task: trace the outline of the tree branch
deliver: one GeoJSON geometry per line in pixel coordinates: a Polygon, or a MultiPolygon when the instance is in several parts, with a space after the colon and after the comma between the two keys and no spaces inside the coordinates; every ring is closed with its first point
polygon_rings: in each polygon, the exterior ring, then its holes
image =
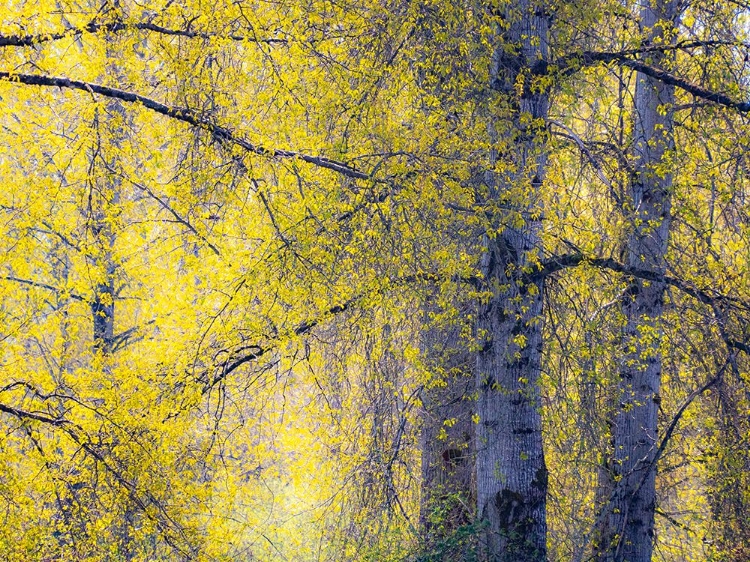
{"type": "Polygon", "coordinates": [[[34,86],[53,87],[78,90],[132,103],[138,103],[154,112],[202,129],[208,131],[219,141],[235,145],[251,153],[275,159],[298,159],[315,166],[331,170],[349,178],[362,180],[371,179],[371,175],[357,170],[342,162],[290,150],[269,148],[254,144],[235,134],[227,128],[216,124],[188,108],[172,107],[142,95],[119,89],[88,82],[58,77],[0,71],[0,80],[34,86]]]}
{"type": "Polygon", "coordinates": [[[543,260],[541,269],[530,275],[531,280],[550,275],[567,268],[574,267],[585,264],[627,275],[644,280],[662,283],[676,288],[705,304],[713,304],[717,302],[725,302],[741,308],[750,311],[750,304],[735,298],[698,288],[681,279],[658,272],[631,267],[610,258],[587,257],[582,253],[572,253],[543,260]]]}
{"type": "MultiPolygon", "coordinates": [[[[550,275],[567,268],[586,264],[641,279],[664,284],[671,286],[694,298],[700,302],[711,307],[715,314],[722,315],[716,308],[721,304],[725,304],[745,312],[750,312],[750,303],[743,300],[697,287],[681,279],[658,272],[630,267],[610,258],[585,257],[581,252],[554,257],[543,261],[540,269],[528,276],[531,280],[535,280],[550,275]]],[[[723,339],[728,348],[740,351],[750,356],[750,344],[730,338],[722,323],[720,326],[723,339]]]]}
{"type": "Polygon", "coordinates": [[[548,122],[566,131],[566,134],[558,133],[558,134],[575,142],[581,152],[587,159],[592,167],[593,167],[599,178],[605,185],[611,189],[613,188],[611,181],[605,176],[599,162],[588,149],[585,143],[571,128],[560,122],[553,120],[549,120],[548,122]]]}
{"type": "Polygon", "coordinates": [[[172,29],[147,22],[136,22],[130,23],[119,21],[105,23],[92,22],[80,28],[73,28],[57,32],[34,34],[0,36],[0,47],[13,46],[22,47],[35,45],[65,38],[79,36],[85,33],[107,32],[112,33],[129,30],[143,30],[165,35],[206,39],[220,37],[236,41],[246,41],[265,44],[287,44],[288,40],[277,38],[262,38],[233,34],[224,35],[217,33],[210,33],[190,30],[172,29]]]}
{"type": "MultiPolygon", "coordinates": [[[[276,342],[264,346],[258,345],[245,345],[233,352],[226,360],[214,365],[211,369],[217,372],[213,377],[209,377],[209,370],[205,371],[198,379],[206,381],[201,393],[205,394],[228,377],[233,372],[243,365],[260,358],[276,348],[276,342]]],[[[305,335],[322,322],[324,318],[343,312],[349,309],[359,299],[353,298],[341,304],[333,306],[316,318],[299,324],[290,332],[295,336],[305,335]]]]}
{"type": "Polygon", "coordinates": [[[68,423],[65,419],[59,418],[52,418],[45,415],[27,411],[16,408],[0,403],[0,411],[10,414],[21,420],[33,420],[55,426],[61,426],[66,423],[68,423]]]}
{"type": "Polygon", "coordinates": [[[184,218],[173,209],[174,208],[157,195],[148,187],[122,174],[118,174],[123,178],[134,186],[147,194],[159,204],[164,209],[172,215],[178,223],[184,226],[197,237],[207,245],[216,256],[221,256],[221,251],[196,229],[188,220],[184,218]]]}
{"type": "Polygon", "coordinates": [[[81,296],[74,293],[68,293],[54,286],[43,283],[20,278],[13,276],[0,276],[0,280],[6,280],[34,287],[41,288],[51,291],[59,295],[66,294],[72,299],[84,302],[89,302],[81,296]]]}
{"type": "MultiPolygon", "coordinates": [[[[723,93],[714,91],[695,84],[686,79],[675,75],[667,71],[650,65],[641,61],[631,58],[634,55],[648,52],[665,51],[667,46],[652,47],[648,50],[635,50],[615,52],[601,52],[589,51],[566,56],[554,64],[563,75],[570,75],[587,66],[592,66],[599,63],[610,64],[616,64],[627,67],[664,83],[680,89],[698,98],[745,113],[750,112],[750,102],[740,102],[723,93]]],[[[541,61],[532,69],[533,73],[541,75],[548,73],[550,64],[546,61],[541,61]]],[[[674,48],[686,48],[706,45],[710,42],[691,42],[679,44],[674,48]]]]}
{"type": "Polygon", "coordinates": [[[142,498],[135,483],[130,480],[119,470],[108,461],[105,453],[97,449],[88,437],[84,438],[87,434],[83,428],[75,423],[63,418],[53,418],[45,415],[23,410],[0,403],[0,412],[5,412],[23,421],[32,420],[59,428],[74,442],[105,468],[108,473],[113,476],[116,482],[126,490],[130,498],[143,513],[157,525],[161,535],[168,544],[190,560],[191,543],[182,526],[171,517],[163,503],[150,492],[145,491],[146,499],[142,498]],[[154,506],[158,513],[153,513],[149,506],[154,506]]]}
{"type": "Polygon", "coordinates": [[[714,40],[695,40],[691,41],[682,41],[674,43],[650,44],[646,44],[638,48],[621,50],[613,52],[593,51],[587,51],[565,55],[556,61],[556,66],[563,69],[575,69],[574,61],[599,59],[601,57],[605,57],[611,60],[655,53],[664,53],[672,51],[689,50],[697,48],[716,47],[722,46],[742,48],[746,49],[750,48],[750,44],[742,41],[714,40]]]}
{"type": "Polygon", "coordinates": [[[643,475],[636,489],[633,493],[634,497],[645,482],[651,470],[654,470],[657,464],[661,458],[678,424],[686,409],[691,405],[694,400],[715,385],[720,381],[729,364],[728,360],[718,372],[715,376],[698,388],[692,391],[685,400],[674,415],[664,434],[648,469],[643,475]]]}

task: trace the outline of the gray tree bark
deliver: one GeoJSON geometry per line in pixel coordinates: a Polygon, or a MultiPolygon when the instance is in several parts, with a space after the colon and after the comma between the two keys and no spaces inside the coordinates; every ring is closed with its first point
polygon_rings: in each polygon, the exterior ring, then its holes
{"type": "Polygon", "coordinates": [[[541,367],[542,335],[542,281],[530,281],[527,273],[532,270],[534,257],[541,249],[541,216],[538,199],[538,191],[545,174],[544,137],[548,106],[547,92],[533,84],[525,70],[548,55],[549,22],[542,3],[521,0],[505,14],[506,30],[499,33],[491,74],[492,86],[501,92],[501,104],[510,104],[504,120],[496,116],[490,119],[490,132],[496,136],[487,183],[489,187],[488,205],[499,204],[510,211],[496,212],[494,222],[485,236],[481,270],[488,297],[479,305],[477,327],[483,346],[477,357],[478,424],[476,469],[478,513],[486,525],[482,538],[483,558],[491,562],[526,562],[546,560],[546,515],[547,471],[543,451],[540,393],[538,384],[541,367]],[[511,164],[511,173],[499,173],[495,163],[511,164]]]}
{"type": "MultiPolygon", "coordinates": [[[[619,404],[614,416],[612,473],[615,484],[604,534],[605,559],[620,562],[649,562],[652,556],[656,497],[654,460],[658,445],[657,430],[662,364],[659,348],[661,335],[660,322],[663,306],[664,284],[633,280],[623,300],[622,310],[626,323],[623,333],[623,356],[618,390],[619,404]]],[[[672,176],[669,161],[669,153],[673,148],[673,128],[671,108],[674,102],[674,88],[639,73],[636,79],[634,144],[636,164],[636,176],[631,184],[633,222],[628,242],[628,266],[665,273],[670,220],[672,176]]],[[[664,0],[644,0],[641,7],[641,25],[651,42],[663,41],[671,28],[676,14],[676,3],[664,0]]],[[[667,61],[663,55],[654,54],[652,64],[663,67],[667,61]]]]}
{"type": "MultiPolygon", "coordinates": [[[[92,155],[92,170],[96,170],[96,176],[89,178],[92,192],[89,199],[90,229],[99,251],[92,261],[96,269],[100,270],[100,278],[94,288],[94,295],[91,303],[93,323],[93,334],[94,350],[101,353],[102,357],[108,357],[112,354],[114,342],[115,308],[115,277],[117,266],[113,258],[113,250],[116,240],[115,233],[112,227],[112,209],[120,201],[121,179],[115,175],[118,168],[116,156],[108,153],[108,147],[119,149],[125,137],[125,132],[121,123],[113,123],[118,119],[126,120],[126,113],[121,101],[113,99],[108,101],[106,109],[97,119],[96,125],[99,142],[92,155]]],[[[123,73],[117,64],[111,63],[107,70],[115,76],[119,76],[123,73]]],[[[108,56],[115,60],[117,55],[108,51],[108,56]]],[[[115,1],[115,6],[119,8],[119,3],[115,1]]]]}

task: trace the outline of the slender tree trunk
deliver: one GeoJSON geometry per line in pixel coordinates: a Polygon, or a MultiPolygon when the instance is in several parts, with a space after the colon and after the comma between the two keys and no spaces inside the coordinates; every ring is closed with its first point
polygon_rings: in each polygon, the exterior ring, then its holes
{"type": "MultiPolygon", "coordinates": [[[[96,284],[94,297],[91,305],[92,309],[94,349],[100,352],[104,358],[111,356],[114,337],[115,298],[114,289],[114,276],[116,269],[112,256],[111,248],[114,244],[114,236],[107,222],[106,214],[103,209],[97,209],[95,223],[92,229],[95,237],[102,247],[100,249],[101,254],[95,259],[95,265],[103,274],[104,279],[96,284]]],[[[106,207],[108,203],[102,202],[101,206],[106,207]]]]}
{"type": "MultiPolygon", "coordinates": [[[[106,111],[97,118],[98,145],[92,156],[92,170],[97,170],[97,176],[90,178],[92,193],[90,199],[91,231],[98,251],[93,261],[99,275],[91,305],[92,309],[94,350],[106,358],[112,354],[114,342],[115,300],[115,277],[117,266],[113,257],[113,250],[116,239],[113,227],[113,211],[120,199],[121,179],[115,175],[119,167],[115,151],[120,148],[126,134],[122,123],[116,121],[126,119],[126,113],[121,101],[113,99],[106,104],[106,111]]],[[[108,64],[108,72],[115,76],[121,77],[122,71],[116,62],[108,64]]],[[[117,61],[117,53],[107,48],[107,59],[117,61]]],[[[114,7],[120,9],[119,1],[114,1],[114,7]]],[[[114,43],[115,39],[109,34],[108,39],[114,43]]]]}
{"type": "MultiPolygon", "coordinates": [[[[710,467],[710,502],[715,532],[712,535],[717,553],[716,560],[722,562],[750,562],[750,529],[747,520],[750,509],[750,450],[748,446],[748,418],[741,405],[744,400],[738,396],[738,387],[734,387],[724,379],[719,383],[716,394],[718,399],[718,415],[713,460],[710,467]]],[[[738,376],[733,382],[740,382],[738,376]]]]}
{"type": "MultiPolygon", "coordinates": [[[[659,349],[661,332],[660,325],[663,304],[664,284],[633,280],[623,300],[622,311],[626,322],[623,335],[624,350],[619,383],[619,406],[615,412],[613,434],[614,455],[612,471],[615,484],[605,535],[606,559],[621,562],[649,562],[652,556],[656,497],[654,460],[657,447],[657,417],[660,398],[662,363],[659,349]]],[[[665,273],[670,220],[672,175],[669,171],[668,152],[673,148],[673,130],[671,106],[674,102],[674,88],[639,73],[636,79],[635,108],[635,138],[636,174],[631,189],[633,216],[632,231],[628,241],[628,263],[630,267],[665,273]]],[[[675,14],[675,4],[662,0],[644,0],[641,10],[641,25],[652,41],[660,41],[670,32],[675,14]]],[[[662,67],[666,61],[663,56],[654,55],[652,63],[662,67]]]]}
{"type": "Polygon", "coordinates": [[[484,558],[492,562],[511,562],[542,561],[546,559],[546,513],[547,471],[543,452],[540,393],[538,384],[541,367],[542,333],[542,281],[531,281],[526,274],[533,269],[533,260],[541,248],[540,233],[541,225],[538,192],[545,173],[544,131],[548,108],[548,94],[530,83],[531,77],[523,72],[540,59],[547,59],[549,22],[542,5],[524,0],[512,6],[505,18],[509,26],[498,39],[491,76],[492,86],[502,93],[501,103],[510,103],[510,113],[505,121],[491,120],[490,129],[497,139],[491,155],[492,169],[488,175],[489,192],[488,205],[509,202],[513,209],[508,213],[496,213],[496,222],[486,236],[481,268],[488,297],[480,304],[477,323],[478,333],[484,344],[477,356],[478,425],[477,436],[477,490],[478,514],[486,525],[483,540],[484,558]],[[503,166],[510,164],[512,173],[500,173],[496,164],[500,153],[503,166]]]}
{"type": "Polygon", "coordinates": [[[474,457],[474,425],[472,418],[475,403],[472,399],[473,387],[473,370],[468,352],[461,341],[459,326],[441,327],[426,329],[422,337],[422,345],[426,366],[434,376],[422,393],[423,404],[421,442],[422,458],[422,492],[420,520],[428,548],[433,549],[438,542],[443,544],[438,555],[455,557],[465,553],[470,546],[457,532],[473,520],[475,495],[473,483],[474,457]]]}

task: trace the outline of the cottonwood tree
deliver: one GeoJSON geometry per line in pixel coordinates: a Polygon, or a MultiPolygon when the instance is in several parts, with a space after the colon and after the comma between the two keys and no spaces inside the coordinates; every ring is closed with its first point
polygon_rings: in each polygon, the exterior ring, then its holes
{"type": "Polygon", "coordinates": [[[495,211],[483,239],[485,247],[480,268],[486,294],[478,310],[477,333],[482,346],[477,355],[478,424],[477,441],[477,509],[479,517],[488,523],[483,546],[488,560],[529,561],[546,559],[546,502],[548,478],[543,449],[539,384],[542,346],[542,286],[540,281],[529,281],[524,275],[533,269],[541,254],[539,190],[545,177],[544,133],[549,101],[547,92],[527,71],[538,62],[548,58],[549,15],[542,4],[521,2],[499,15],[490,75],[491,87],[500,91],[499,116],[489,115],[491,142],[487,192],[481,201],[491,209],[508,204],[511,216],[495,211]]]}
{"type": "MultiPolygon", "coordinates": [[[[625,318],[622,363],[612,431],[613,458],[610,465],[612,482],[606,489],[612,490],[607,525],[600,540],[608,560],[650,561],[652,556],[656,497],[656,458],[658,447],[658,408],[661,401],[661,378],[662,362],[659,347],[665,283],[635,279],[623,298],[622,313],[625,318]]],[[[627,264],[630,268],[647,270],[662,276],[665,272],[671,217],[672,171],[670,157],[674,147],[673,126],[674,87],[637,72],[635,89],[633,143],[634,157],[634,176],[631,181],[630,196],[625,205],[632,213],[628,230],[627,264]]],[[[671,43],[677,15],[677,3],[647,3],[640,8],[640,27],[647,36],[646,45],[667,45],[671,43]]],[[[664,53],[657,52],[649,59],[654,68],[663,68],[669,60],[664,53]]]]}
{"type": "MultiPolygon", "coordinates": [[[[669,472],[676,470],[664,462],[665,451],[671,451],[673,455],[677,450],[665,448],[674,446],[675,428],[684,422],[682,416],[695,399],[721,380],[727,369],[722,349],[726,347],[730,358],[735,354],[731,344],[725,345],[718,341],[717,366],[710,365],[703,371],[706,380],[687,392],[688,396],[684,403],[671,406],[673,393],[683,384],[679,379],[681,369],[690,368],[680,361],[686,361],[688,365],[701,362],[695,355],[689,358],[682,357],[677,347],[667,347],[663,343],[654,348],[654,352],[639,350],[637,359],[633,356],[624,355],[626,379],[619,379],[622,394],[618,394],[616,409],[621,409],[611,420],[614,445],[615,462],[607,467],[617,476],[614,482],[607,477],[603,477],[605,493],[601,497],[620,504],[614,508],[614,518],[608,510],[596,514],[597,523],[601,523],[602,517],[619,520],[614,530],[610,527],[610,536],[598,545],[606,552],[603,556],[618,559],[650,559],[653,540],[652,520],[654,512],[665,516],[667,530],[660,534],[662,554],[673,547],[669,544],[670,526],[679,531],[692,530],[690,525],[680,528],[680,522],[666,514],[665,510],[673,501],[667,494],[667,484],[674,480],[669,472]],[[667,387],[657,392],[661,359],[659,357],[665,353],[669,355],[668,379],[674,388],[667,387]],[[649,383],[631,385],[632,369],[641,376],[650,369],[654,375],[649,383]],[[639,420],[629,429],[625,423],[631,415],[636,416],[651,409],[651,421],[639,420]],[[657,497],[658,483],[655,489],[649,480],[654,477],[660,465],[663,471],[660,497],[657,497]],[[661,426],[657,425],[656,413],[659,408],[663,412],[676,412],[672,418],[669,413],[661,426]],[[618,397],[631,395],[639,386],[644,395],[632,402],[618,397]],[[657,430],[664,427],[664,434],[657,438],[657,430]],[[635,517],[630,522],[624,520],[630,517],[635,517]],[[649,403],[649,398],[654,399],[656,403],[649,403]],[[644,493],[649,499],[644,502],[644,493]],[[623,471],[623,465],[630,465],[623,471]],[[640,447],[640,453],[635,452],[640,447]],[[639,501],[642,507],[638,508],[639,501]]],[[[686,163],[687,146],[678,147],[679,152],[675,154],[671,138],[673,134],[671,124],[677,111],[689,109],[691,105],[684,105],[678,110],[673,103],[673,94],[668,94],[672,86],[681,87],[701,96],[710,97],[709,91],[694,86],[688,79],[676,80],[674,62],[668,65],[672,72],[658,72],[659,61],[663,61],[664,53],[672,53],[680,48],[665,45],[668,40],[656,40],[656,47],[651,40],[646,43],[645,51],[650,51],[648,65],[653,65],[646,69],[653,79],[647,79],[642,74],[637,78],[633,121],[635,141],[634,150],[641,155],[632,159],[632,166],[625,160],[628,169],[624,185],[635,185],[639,188],[630,192],[637,196],[644,195],[639,191],[644,182],[638,180],[644,172],[651,178],[652,185],[664,184],[653,193],[648,193],[642,198],[631,204],[628,193],[617,186],[617,175],[610,176],[613,180],[603,179],[604,186],[610,189],[619,205],[625,200],[624,215],[632,218],[631,212],[639,213],[646,212],[657,217],[651,221],[626,219],[623,231],[631,233],[630,243],[624,246],[626,255],[634,248],[632,234],[640,230],[650,242],[659,245],[662,250],[639,251],[639,258],[619,267],[620,271],[641,270],[636,277],[641,276],[647,288],[661,295],[664,288],[659,289],[659,282],[669,278],[663,271],[659,273],[655,264],[647,265],[654,255],[662,255],[662,268],[679,254],[681,259],[670,263],[671,272],[679,271],[682,276],[693,267],[701,269],[702,265],[692,263],[693,258],[684,254],[683,244],[698,232],[705,231],[697,217],[710,210],[710,200],[704,208],[705,199],[694,197],[688,203],[679,196],[680,204],[686,203],[691,212],[679,206],[675,209],[670,208],[670,201],[674,192],[681,194],[679,187],[688,181],[690,171],[678,176],[680,181],[672,187],[672,178],[677,162],[686,163]],[[671,246],[671,252],[667,255],[666,232],[674,214],[680,222],[691,224],[692,234],[686,238],[680,237],[671,246]],[[652,106],[650,111],[642,104],[649,99],[648,91],[654,92],[659,91],[668,102],[659,112],[652,106]],[[651,143],[644,144],[642,140],[644,132],[644,117],[657,123],[651,138],[651,143]],[[643,159],[644,147],[653,155],[660,164],[643,159]],[[699,214],[694,214],[697,207],[699,214]]],[[[600,316],[601,312],[621,300],[625,303],[626,330],[635,328],[640,343],[647,341],[657,342],[659,331],[664,329],[664,320],[656,323],[657,330],[646,328],[652,313],[646,313],[643,308],[636,314],[629,313],[629,308],[644,298],[644,291],[639,291],[639,296],[623,299],[622,295],[598,308],[590,318],[600,316]]],[[[622,138],[613,133],[609,143],[585,141],[569,130],[561,132],[565,137],[579,145],[584,156],[601,178],[602,174],[601,161],[606,162],[606,154],[609,149],[620,162],[626,153],[622,138]]],[[[693,292],[686,284],[682,290],[700,303],[707,305],[697,322],[716,322],[712,308],[717,302],[707,295],[693,292]]],[[[665,26],[674,30],[666,35],[674,41],[675,35],[673,23],[676,12],[672,12],[665,26]]],[[[684,306],[672,291],[668,289],[672,306],[684,306]]],[[[662,315],[659,298],[655,300],[657,317],[662,315]]],[[[699,335],[696,340],[688,340],[693,349],[703,337],[699,335]]],[[[600,403],[605,411],[610,408],[605,397],[600,403]]],[[[691,181],[689,189],[694,192],[696,184],[691,181]]],[[[653,10],[654,5],[645,5],[646,11],[653,10]]],[[[700,438],[694,434],[694,444],[700,442],[700,438]]],[[[584,554],[579,551],[574,559],[579,559],[584,554]]],[[[735,184],[731,189],[742,189],[741,185],[735,184]]],[[[710,274],[703,281],[705,287],[709,286],[705,280],[710,278],[710,274]]],[[[630,353],[639,348],[630,346],[630,353]]],[[[681,126],[685,126],[685,120],[679,120],[681,126]]],[[[695,480],[691,480],[693,485],[699,485],[695,480]]],[[[645,26],[646,32],[653,27],[645,26]]],[[[651,101],[657,99],[652,94],[651,101]]],[[[684,457],[691,458],[688,452],[684,457]]]]}

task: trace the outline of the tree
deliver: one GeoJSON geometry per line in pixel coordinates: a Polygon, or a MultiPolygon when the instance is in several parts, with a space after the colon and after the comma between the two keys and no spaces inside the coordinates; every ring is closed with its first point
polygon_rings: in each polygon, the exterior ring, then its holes
{"type": "Polygon", "coordinates": [[[462,333],[461,324],[449,313],[440,314],[434,306],[426,312],[433,318],[426,318],[422,334],[423,355],[425,359],[425,368],[430,374],[422,391],[422,429],[420,437],[422,466],[420,520],[427,547],[436,550],[439,556],[465,557],[475,548],[473,538],[474,531],[476,487],[474,477],[476,458],[474,430],[475,403],[472,398],[474,389],[473,369],[467,352],[466,335],[462,333]]]}
{"type": "MultiPolygon", "coordinates": [[[[656,458],[658,447],[658,429],[657,418],[661,387],[660,327],[665,286],[662,282],[646,282],[636,279],[625,294],[622,307],[626,323],[623,332],[623,353],[616,412],[614,416],[612,435],[614,456],[611,466],[613,483],[606,487],[612,490],[608,527],[603,534],[603,547],[608,551],[604,559],[640,561],[650,561],[652,555],[656,498],[656,458]]],[[[626,206],[633,211],[627,247],[629,267],[643,269],[661,275],[665,274],[671,215],[672,174],[670,156],[674,146],[671,108],[675,102],[674,87],[642,74],[637,74],[634,106],[635,120],[634,133],[635,169],[631,184],[631,197],[626,206]]],[[[674,3],[652,4],[648,2],[642,6],[640,15],[641,27],[648,36],[647,45],[670,43],[678,10],[674,3]]],[[[656,52],[651,63],[658,68],[664,67],[664,53],[656,52]]]]}
{"type": "Polygon", "coordinates": [[[478,423],[477,448],[477,499],[479,516],[488,522],[485,547],[488,560],[527,561],[546,559],[546,501],[548,478],[543,452],[539,384],[541,357],[542,285],[540,281],[530,282],[523,276],[535,268],[541,254],[539,189],[545,177],[544,127],[548,109],[547,91],[528,75],[528,69],[548,56],[548,16],[541,5],[521,2],[502,16],[508,32],[498,32],[490,75],[491,84],[503,94],[500,104],[508,104],[506,122],[490,116],[491,156],[486,200],[489,206],[507,203],[512,210],[510,218],[495,213],[484,237],[486,247],[480,269],[488,296],[479,308],[477,328],[482,347],[477,355],[478,423]],[[506,169],[512,153],[514,162],[510,171],[498,173],[494,168],[506,169]]]}

